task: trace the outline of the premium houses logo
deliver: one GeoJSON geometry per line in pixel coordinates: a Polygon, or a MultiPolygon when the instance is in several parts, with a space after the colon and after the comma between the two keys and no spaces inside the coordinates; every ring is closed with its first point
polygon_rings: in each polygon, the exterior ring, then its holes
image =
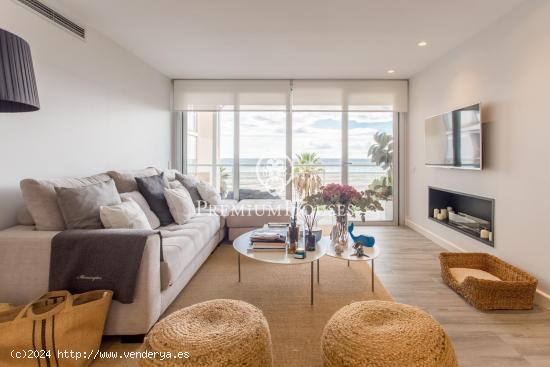
{"type": "Polygon", "coordinates": [[[287,179],[287,166],[292,167],[292,161],[289,157],[281,158],[264,157],[257,160],[256,167],[256,176],[258,181],[267,192],[274,192],[283,188],[293,180],[290,174],[287,179]]]}

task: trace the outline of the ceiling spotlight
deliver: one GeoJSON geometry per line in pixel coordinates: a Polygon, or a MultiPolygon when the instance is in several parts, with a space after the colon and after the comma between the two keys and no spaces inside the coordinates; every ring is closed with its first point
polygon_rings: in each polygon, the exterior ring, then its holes
{"type": "Polygon", "coordinates": [[[424,47],[428,45],[429,44],[425,41],[421,41],[416,44],[420,47],[424,47]]]}
{"type": "Polygon", "coordinates": [[[394,71],[396,70],[390,69],[386,72],[389,74],[392,74],[396,72],[394,71]]]}

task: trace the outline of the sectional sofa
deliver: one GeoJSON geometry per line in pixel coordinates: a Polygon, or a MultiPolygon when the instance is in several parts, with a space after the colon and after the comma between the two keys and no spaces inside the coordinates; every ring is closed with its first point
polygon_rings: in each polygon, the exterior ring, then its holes
{"type": "MultiPolygon", "coordinates": [[[[181,225],[175,223],[155,229],[161,231],[164,261],[160,263],[161,240],[159,235],[151,235],[147,239],[139,271],[135,293],[134,302],[129,304],[113,301],[105,328],[104,335],[138,335],[147,333],[154,324],[187,284],[217,246],[226,238],[232,240],[242,233],[270,222],[288,221],[288,203],[283,200],[244,200],[240,202],[228,200],[221,205],[197,208],[197,214],[187,222],[181,225]]],[[[35,220],[26,207],[22,207],[17,214],[19,224],[0,232],[0,266],[3,274],[0,278],[0,302],[15,304],[25,304],[45,293],[48,289],[51,240],[60,230],[44,230],[36,225],[35,220]]],[[[151,168],[137,171],[113,171],[103,174],[92,176],[92,181],[113,178],[118,190],[122,195],[132,189],[131,181],[135,177],[157,174],[158,170],[151,168]]],[[[27,205],[33,205],[32,200],[25,192],[26,185],[39,185],[38,195],[56,186],[70,187],[87,185],[90,178],[79,179],[65,178],[48,180],[22,180],[23,195],[27,205]]],[[[174,170],[164,171],[168,186],[175,179],[174,170]]]]}

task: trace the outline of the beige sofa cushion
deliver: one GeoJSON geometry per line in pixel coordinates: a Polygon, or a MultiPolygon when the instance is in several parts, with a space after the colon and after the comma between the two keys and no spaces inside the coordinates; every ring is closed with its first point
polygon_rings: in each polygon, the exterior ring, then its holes
{"type": "Polygon", "coordinates": [[[286,222],[290,220],[290,210],[291,206],[289,202],[285,200],[260,199],[256,200],[248,199],[239,202],[229,213],[226,219],[226,223],[228,227],[263,227],[264,224],[271,222],[286,222]]]}
{"type": "Polygon", "coordinates": [[[114,181],[116,186],[119,193],[123,193],[130,192],[138,190],[137,183],[135,179],[137,177],[147,177],[157,175],[161,172],[153,167],[149,167],[144,169],[139,170],[117,171],[108,171],[107,173],[114,181]]]}
{"type": "Polygon", "coordinates": [[[161,289],[164,290],[174,282],[182,273],[200,250],[199,244],[195,242],[195,239],[188,237],[177,236],[169,238],[163,238],[163,247],[164,261],[161,265],[161,289]]]}
{"type": "Polygon", "coordinates": [[[23,198],[27,208],[34,221],[37,230],[46,230],[59,231],[65,229],[65,223],[60,209],[58,205],[54,187],[79,187],[104,182],[110,179],[105,173],[83,178],[70,178],[48,179],[39,180],[35,179],[23,179],[20,183],[23,198]]]}
{"type": "Polygon", "coordinates": [[[164,261],[161,265],[161,289],[165,289],[173,282],[178,279],[187,266],[210,240],[216,236],[220,228],[220,221],[219,216],[212,214],[198,214],[182,225],[173,224],[160,228],[162,232],[163,241],[164,261]]]}
{"type": "Polygon", "coordinates": [[[165,226],[157,228],[162,231],[163,238],[178,236],[183,236],[195,238],[200,238],[199,243],[207,243],[211,238],[215,236],[220,229],[220,217],[215,214],[207,214],[199,213],[182,225],[175,224],[175,223],[165,226]]]}
{"type": "Polygon", "coordinates": [[[495,281],[501,281],[501,279],[497,277],[492,274],[479,269],[465,268],[450,268],[451,274],[455,280],[459,283],[463,283],[466,278],[470,276],[479,279],[495,281]]]}
{"type": "Polygon", "coordinates": [[[17,222],[19,225],[34,226],[35,225],[34,221],[30,213],[25,205],[19,207],[16,214],[17,222]]]}
{"type": "Polygon", "coordinates": [[[229,227],[227,233],[227,237],[229,241],[233,241],[238,237],[245,233],[249,232],[253,230],[258,229],[258,227],[229,227]]]}

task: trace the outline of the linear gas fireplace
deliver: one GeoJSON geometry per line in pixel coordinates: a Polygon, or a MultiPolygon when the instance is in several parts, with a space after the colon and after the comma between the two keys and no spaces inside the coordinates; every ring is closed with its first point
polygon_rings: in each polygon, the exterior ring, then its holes
{"type": "Polygon", "coordinates": [[[429,210],[428,217],[430,219],[480,241],[490,246],[494,247],[495,240],[494,225],[494,215],[495,203],[494,199],[477,196],[433,187],[429,187],[429,210]]]}

